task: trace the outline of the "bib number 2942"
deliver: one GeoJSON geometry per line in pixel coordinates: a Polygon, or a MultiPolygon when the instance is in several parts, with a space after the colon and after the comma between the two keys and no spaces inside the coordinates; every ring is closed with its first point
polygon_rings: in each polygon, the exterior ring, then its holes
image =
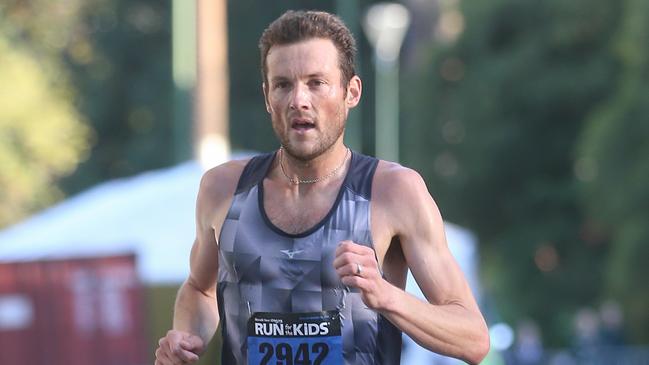
{"type": "Polygon", "coordinates": [[[258,312],[253,314],[248,323],[247,351],[248,359],[248,365],[339,365],[343,363],[340,318],[338,311],[324,311],[322,312],[300,313],[280,313],[258,312]]]}
{"type": "Polygon", "coordinates": [[[294,352],[294,347],[285,342],[281,342],[275,345],[267,342],[263,342],[259,344],[259,351],[263,356],[260,361],[260,365],[278,364],[287,365],[323,365],[323,361],[326,359],[329,352],[329,347],[326,343],[318,342],[312,344],[306,343],[301,343],[296,347],[294,352]],[[274,359],[276,361],[270,362],[274,359]]]}

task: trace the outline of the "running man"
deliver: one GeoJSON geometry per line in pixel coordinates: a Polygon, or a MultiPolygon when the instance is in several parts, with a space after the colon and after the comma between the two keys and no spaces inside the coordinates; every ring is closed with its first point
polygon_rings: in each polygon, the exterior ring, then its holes
{"type": "Polygon", "coordinates": [[[159,342],[155,365],[188,364],[196,362],[220,324],[223,341],[222,363],[226,365],[263,364],[399,364],[402,331],[428,350],[478,364],[490,350],[487,327],[463,274],[448,249],[440,214],[419,173],[395,163],[381,160],[352,151],[342,143],[348,112],[360,102],[363,84],[354,71],[355,42],[349,30],[336,16],[323,12],[289,11],[269,25],[260,40],[264,101],[281,147],[276,151],[244,161],[231,161],[207,171],[201,181],[196,210],[197,236],[191,251],[191,271],[176,298],[173,327],[159,342]],[[407,269],[411,270],[428,301],[418,299],[404,291],[407,269]]]}

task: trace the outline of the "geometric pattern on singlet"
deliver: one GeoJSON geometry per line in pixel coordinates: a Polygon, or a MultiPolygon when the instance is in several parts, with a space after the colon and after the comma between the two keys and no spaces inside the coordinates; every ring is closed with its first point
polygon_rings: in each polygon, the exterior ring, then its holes
{"type": "Polygon", "coordinates": [[[244,169],[219,236],[219,261],[217,297],[223,340],[222,363],[226,365],[247,364],[247,322],[253,312],[313,312],[339,309],[342,315],[343,356],[345,364],[354,365],[374,364],[378,365],[399,364],[401,345],[401,332],[381,315],[367,308],[357,290],[346,291],[333,267],[334,251],[341,240],[350,240],[373,248],[370,230],[370,206],[372,178],[379,160],[353,152],[350,167],[333,206],[327,216],[309,230],[300,234],[289,234],[276,227],[267,217],[263,208],[263,181],[276,154],[271,153],[253,157],[244,169]]]}

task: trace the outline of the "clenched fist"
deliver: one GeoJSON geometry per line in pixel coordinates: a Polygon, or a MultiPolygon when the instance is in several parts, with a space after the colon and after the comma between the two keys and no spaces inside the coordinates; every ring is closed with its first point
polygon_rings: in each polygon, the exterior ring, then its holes
{"type": "Polygon", "coordinates": [[[159,346],[155,353],[156,358],[155,365],[177,365],[192,364],[198,361],[200,355],[204,350],[205,345],[203,341],[200,337],[185,332],[174,330],[169,330],[165,336],[159,340],[159,346]]]}

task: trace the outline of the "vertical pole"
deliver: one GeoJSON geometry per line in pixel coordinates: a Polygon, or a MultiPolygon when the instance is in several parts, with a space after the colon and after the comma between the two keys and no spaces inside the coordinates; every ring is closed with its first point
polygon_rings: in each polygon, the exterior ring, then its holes
{"type": "Polygon", "coordinates": [[[196,81],[196,47],[195,43],[196,35],[196,13],[194,0],[173,0],[172,5],[172,70],[174,87],[173,100],[173,150],[175,162],[181,162],[192,158],[191,143],[191,122],[193,118],[192,113],[192,97],[196,81]]]}
{"type": "Polygon", "coordinates": [[[394,61],[390,61],[382,60],[379,56],[375,54],[376,74],[376,87],[375,91],[376,95],[375,106],[376,113],[375,120],[375,140],[376,157],[387,160],[397,162],[399,161],[399,73],[398,60],[394,61]]]}
{"type": "Polygon", "coordinates": [[[375,144],[376,156],[383,159],[398,162],[399,157],[399,55],[401,46],[410,22],[410,15],[406,7],[398,3],[378,3],[370,7],[367,11],[363,25],[367,36],[374,48],[374,59],[376,76],[375,125],[375,144]]]}
{"type": "Polygon", "coordinates": [[[197,41],[198,51],[197,66],[198,72],[197,95],[195,107],[196,117],[194,132],[194,147],[196,156],[204,168],[210,168],[226,161],[230,155],[228,97],[229,85],[227,55],[227,5],[226,0],[198,0],[197,13],[197,41]]]}

